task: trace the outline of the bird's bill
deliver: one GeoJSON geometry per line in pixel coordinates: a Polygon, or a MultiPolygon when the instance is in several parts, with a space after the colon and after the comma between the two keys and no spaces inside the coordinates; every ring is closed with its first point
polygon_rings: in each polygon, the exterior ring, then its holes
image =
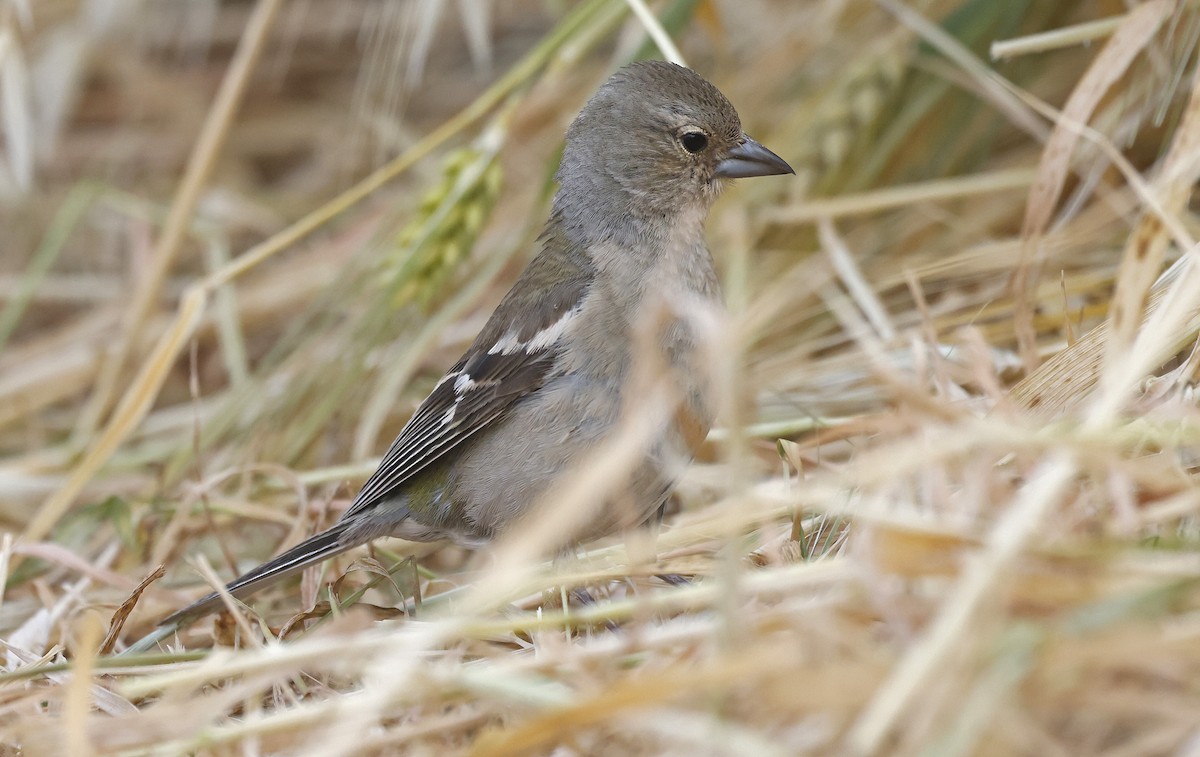
{"type": "Polygon", "coordinates": [[[715,176],[723,178],[744,178],[795,173],[791,166],[776,154],[748,136],[744,135],[742,141],[728,152],[726,157],[717,164],[715,176]]]}

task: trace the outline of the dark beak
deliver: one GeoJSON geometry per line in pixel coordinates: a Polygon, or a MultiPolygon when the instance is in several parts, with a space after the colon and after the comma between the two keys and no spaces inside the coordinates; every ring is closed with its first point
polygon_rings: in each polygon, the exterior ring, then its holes
{"type": "Polygon", "coordinates": [[[743,133],[741,142],[729,151],[728,155],[717,164],[715,175],[721,178],[744,178],[795,173],[789,164],[777,155],[743,133]]]}

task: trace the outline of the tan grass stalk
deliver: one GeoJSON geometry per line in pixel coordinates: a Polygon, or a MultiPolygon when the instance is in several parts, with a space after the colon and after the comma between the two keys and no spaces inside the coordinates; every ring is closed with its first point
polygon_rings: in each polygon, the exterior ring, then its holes
{"type": "Polygon", "coordinates": [[[125,313],[115,349],[106,356],[97,377],[92,398],[81,415],[76,434],[86,437],[103,420],[109,409],[123,369],[155,302],[160,296],[163,283],[175,260],[202,192],[224,143],[246,87],[277,13],[282,4],[281,0],[259,0],[243,35],[192,151],[188,164],[153,252],[149,270],[140,277],[128,309],[125,313]]]}
{"type": "Polygon", "coordinates": [[[1086,44],[1113,34],[1125,21],[1125,14],[1122,14],[1016,38],[996,41],[991,44],[990,51],[992,58],[997,60],[1050,51],[1070,46],[1086,44]]]}

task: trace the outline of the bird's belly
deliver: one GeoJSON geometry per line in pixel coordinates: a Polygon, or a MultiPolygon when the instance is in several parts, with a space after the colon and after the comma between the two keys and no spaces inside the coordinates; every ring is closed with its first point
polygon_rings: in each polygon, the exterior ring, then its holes
{"type": "MultiPolygon", "coordinates": [[[[602,382],[570,376],[552,378],[539,392],[515,404],[506,422],[483,432],[468,444],[450,476],[448,491],[453,492],[454,524],[459,541],[482,541],[494,538],[516,525],[531,522],[524,519],[551,489],[590,465],[611,465],[595,453],[617,423],[621,408],[620,390],[602,382]],[[496,460],[507,461],[503,466],[494,465],[496,460]]],[[[601,483],[606,495],[589,514],[581,512],[570,532],[555,536],[559,543],[549,546],[553,549],[642,524],[664,501],[674,476],[667,469],[664,449],[673,433],[668,432],[653,440],[644,456],[629,470],[615,466],[608,480],[601,483]]],[[[547,506],[581,506],[587,509],[587,503],[555,502],[547,506]]]]}

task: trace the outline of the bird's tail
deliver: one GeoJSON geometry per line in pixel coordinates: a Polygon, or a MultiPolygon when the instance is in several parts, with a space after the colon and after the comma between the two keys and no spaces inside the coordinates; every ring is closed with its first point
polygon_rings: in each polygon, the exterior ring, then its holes
{"type": "MultiPolygon", "coordinates": [[[[347,524],[343,522],[309,538],[230,582],[225,589],[236,598],[242,598],[260,590],[279,580],[313,564],[357,546],[359,541],[342,541],[347,529],[347,524]]],[[[219,593],[213,592],[162,620],[158,626],[175,628],[191,622],[221,607],[223,602],[219,593]]]]}

